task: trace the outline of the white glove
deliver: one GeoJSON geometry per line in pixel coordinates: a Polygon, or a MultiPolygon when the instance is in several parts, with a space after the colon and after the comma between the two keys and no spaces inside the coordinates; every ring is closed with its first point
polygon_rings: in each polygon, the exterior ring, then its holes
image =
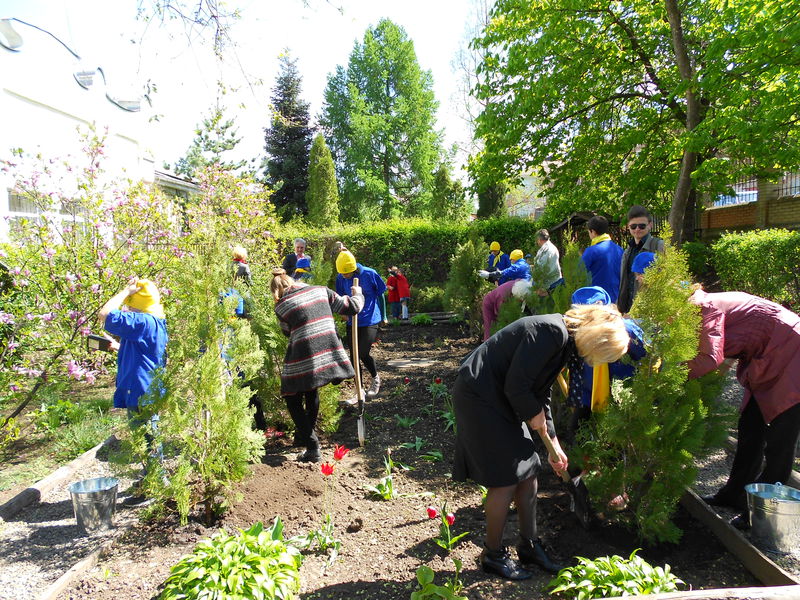
{"type": "Polygon", "coordinates": [[[479,277],[483,278],[484,279],[488,279],[489,276],[489,272],[485,270],[479,270],[478,273],[479,277]]]}

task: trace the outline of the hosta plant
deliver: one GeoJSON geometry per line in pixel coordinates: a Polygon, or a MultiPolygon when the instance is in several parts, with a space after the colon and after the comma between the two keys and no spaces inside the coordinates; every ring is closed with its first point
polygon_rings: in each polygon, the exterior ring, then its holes
{"type": "Polygon", "coordinates": [[[416,326],[433,325],[433,320],[431,316],[425,313],[421,313],[423,314],[418,314],[411,317],[411,324],[416,326]]]}
{"type": "Polygon", "coordinates": [[[628,560],[617,555],[600,557],[594,560],[577,556],[579,565],[562,569],[557,576],[548,585],[552,593],[571,600],[587,600],[595,598],[657,594],[677,591],[684,582],[671,573],[669,565],[663,567],[654,567],[636,554],[637,550],[633,550],[628,560]]]}
{"type": "Polygon", "coordinates": [[[298,550],[283,542],[283,524],[277,517],[272,527],[265,529],[260,522],[234,536],[221,532],[199,543],[191,554],[183,558],[171,569],[171,573],[160,596],[160,600],[190,600],[204,598],[213,598],[217,600],[231,600],[243,598],[265,600],[277,599],[290,600],[295,598],[300,586],[299,570],[302,558],[298,550]]]}

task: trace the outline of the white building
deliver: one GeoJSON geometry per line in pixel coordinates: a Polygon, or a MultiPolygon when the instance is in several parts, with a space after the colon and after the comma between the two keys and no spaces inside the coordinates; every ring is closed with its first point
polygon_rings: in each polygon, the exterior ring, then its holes
{"type": "MultiPolygon", "coordinates": [[[[0,112],[3,116],[3,124],[0,128],[0,157],[9,158],[11,149],[20,148],[29,154],[40,154],[47,158],[81,157],[82,144],[78,129],[87,132],[92,124],[100,135],[106,132],[105,157],[102,166],[109,180],[127,179],[151,182],[155,180],[154,159],[147,149],[148,112],[140,109],[147,100],[115,91],[109,76],[118,74],[105,73],[95,65],[86,64],[76,57],[73,51],[48,32],[39,29],[33,25],[10,17],[0,19],[0,112]]],[[[14,192],[14,182],[8,173],[0,172],[0,240],[6,239],[9,223],[15,217],[35,215],[35,207],[14,192]]],[[[65,179],[64,186],[68,190],[71,183],[65,179]]]]}

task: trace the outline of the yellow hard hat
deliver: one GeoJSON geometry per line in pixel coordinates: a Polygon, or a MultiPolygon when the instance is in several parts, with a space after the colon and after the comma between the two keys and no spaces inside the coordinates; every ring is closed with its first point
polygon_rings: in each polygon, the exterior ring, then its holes
{"type": "Polygon", "coordinates": [[[495,241],[493,241],[490,245],[490,251],[500,251],[501,246],[500,246],[499,242],[495,241]]]}
{"type": "Polygon", "coordinates": [[[516,249],[511,252],[509,256],[511,261],[515,261],[524,257],[522,250],[518,249],[516,249]]]}
{"type": "Polygon", "coordinates": [[[164,318],[165,314],[161,302],[160,293],[155,283],[149,280],[142,279],[137,282],[141,289],[136,294],[129,296],[124,300],[124,304],[134,309],[144,313],[148,313],[158,318],[164,318]]]}

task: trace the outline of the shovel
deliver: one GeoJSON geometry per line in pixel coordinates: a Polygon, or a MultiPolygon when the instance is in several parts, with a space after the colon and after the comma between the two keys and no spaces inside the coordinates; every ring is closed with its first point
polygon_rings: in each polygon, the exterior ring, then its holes
{"type": "MultiPolygon", "coordinates": [[[[351,341],[353,357],[353,366],[355,374],[355,388],[358,405],[357,430],[358,441],[360,447],[364,447],[365,437],[365,421],[364,416],[365,404],[361,386],[359,357],[358,350],[358,313],[352,316],[351,327],[351,341]]],[[[354,278],[352,286],[358,286],[359,282],[358,278],[354,278]]]]}
{"type": "MultiPolygon", "coordinates": [[[[588,529],[591,523],[592,517],[587,488],[581,479],[581,473],[572,479],[566,470],[560,474],[564,486],[570,495],[570,509],[576,516],[581,525],[584,529],[588,529]]],[[[549,455],[551,459],[556,460],[558,456],[552,441],[545,428],[536,430],[547,449],[549,455]]]]}

